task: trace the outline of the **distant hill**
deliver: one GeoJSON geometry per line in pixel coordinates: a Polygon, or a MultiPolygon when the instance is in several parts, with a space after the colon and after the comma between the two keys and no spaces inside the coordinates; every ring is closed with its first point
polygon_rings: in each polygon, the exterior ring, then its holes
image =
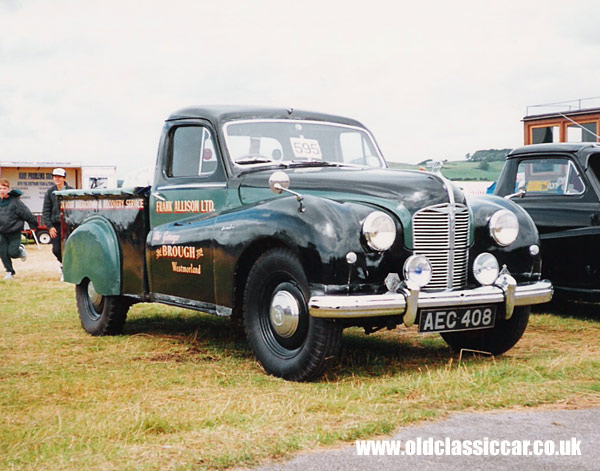
{"type": "MultiPolygon", "coordinates": [[[[508,154],[512,149],[505,149],[494,149],[478,150],[472,154],[465,154],[466,161],[445,161],[441,170],[442,175],[450,180],[459,181],[496,181],[508,154]]],[[[431,170],[431,165],[432,160],[425,160],[415,165],[392,162],[388,162],[391,168],[419,170],[423,168],[427,170],[431,170]]]]}
{"type": "Polygon", "coordinates": [[[472,154],[467,154],[466,157],[468,161],[477,162],[486,161],[484,162],[502,161],[506,160],[506,155],[513,149],[496,149],[478,150],[472,154]]]}
{"type": "Polygon", "coordinates": [[[443,175],[450,180],[459,181],[496,181],[504,164],[504,160],[501,161],[484,162],[489,165],[483,166],[482,167],[481,162],[463,161],[454,161],[445,163],[441,170],[442,175],[443,175]]]}
{"type": "MultiPolygon", "coordinates": [[[[446,161],[441,170],[442,175],[450,180],[457,181],[496,181],[505,161],[502,161],[446,161]]],[[[387,162],[391,168],[415,170],[422,168],[429,169],[424,161],[420,164],[415,165],[393,162],[387,162]]]]}

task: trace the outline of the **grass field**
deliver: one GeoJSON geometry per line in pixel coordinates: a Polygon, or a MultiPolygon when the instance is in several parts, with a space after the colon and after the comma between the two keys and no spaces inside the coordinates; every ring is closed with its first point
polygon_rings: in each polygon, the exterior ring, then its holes
{"type": "Polygon", "coordinates": [[[577,318],[544,314],[533,315],[527,331],[515,348],[502,357],[472,357],[460,360],[438,336],[419,336],[414,329],[403,329],[366,336],[354,329],[345,333],[342,362],[317,383],[291,383],[265,375],[251,356],[242,334],[226,320],[159,305],[134,305],[122,336],[97,338],[89,336],[79,326],[72,286],[60,282],[47,246],[41,252],[31,248],[27,263],[16,262],[17,278],[12,282],[0,282],[0,468],[10,470],[195,470],[249,467],[288,456],[296,451],[337,445],[357,439],[392,433],[398,427],[420,421],[441,419],[453,411],[543,407],[583,407],[600,404],[600,311],[593,308],[577,318]]]}
{"type": "Polygon", "coordinates": [[[485,170],[480,169],[480,162],[462,162],[446,162],[441,170],[443,175],[450,180],[471,180],[496,181],[504,164],[504,161],[495,161],[489,163],[489,168],[485,170]]]}
{"type": "MultiPolygon", "coordinates": [[[[444,164],[441,170],[442,175],[450,180],[461,181],[496,181],[505,162],[502,161],[489,162],[489,168],[485,170],[480,169],[480,162],[460,161],[449,161],[444,164]]],[[[416,170],[420,167],[417,165],[403,164],[390,162],[390,167],[395,168],[416,170]]]]}

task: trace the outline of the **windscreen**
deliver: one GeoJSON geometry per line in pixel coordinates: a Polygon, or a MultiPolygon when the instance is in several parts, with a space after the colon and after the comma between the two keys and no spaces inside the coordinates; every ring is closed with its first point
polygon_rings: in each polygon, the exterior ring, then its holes
{"type": "Polygon", "coordinates": [[[386,166],[370,134],[363,128],[322,122],[290,120],[249,120],[247,121],[233,121],[224,125],[224,135],[231,160],[238,165],[286,162],[319,161],[378,168],[386,166]]]}

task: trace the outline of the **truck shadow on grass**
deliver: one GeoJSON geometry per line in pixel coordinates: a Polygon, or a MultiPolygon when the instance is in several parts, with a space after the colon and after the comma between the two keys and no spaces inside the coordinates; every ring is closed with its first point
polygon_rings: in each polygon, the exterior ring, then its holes
{"type": "MultiPolygon", "coordinates": [[[[387,376],[400,372],[418,372],[443,368],[459,359],[439,336],[422,337],[415,333],[407,334],[402,327],[393,331],[367,336],[357,329],[351,329],[344,334],[341,357],[336,367],[332,369],[329,376],[341,379],[349,376],[368,377],[387,376]]],[[[469,362],[487,361],[489,358],[470,356],[469,362]]]]}
{"type": "Polygon", "coordinates": [[[189,347],[191,352],[210,349],[222,350],[228,354],[242,358],[253,358],[247,346],[243,327],[234,324],[232,320],[205,315],[179,317],[155,315],[150,317],[140,317],[126,320],[123,335],[144,335],[152,337],[168,339],[189,347]]]}
{"type": "Polygon", "coordinates": [[[573,317],[582,320],[600,321],[600,303],[583,302],[560,299],[554,299],[549,303],[537,305],[532,308],[532,312],[539,313],[547,313],[566,318],[573,317]]]}
{"type": "MultiPolygon", "coordinates": [[[[367,336],[358,329],[347,329],[344,333],[340,358],[336,365],[327,372],[322,381],[328,381],[350,377],[370,377],[385,376],[402,371],[415,372],[447,367],[447,365],[458,361],[458,358],[438,335],[422,337],[415,333],[410,333],[401,329],[367,336]]],[[[228,319],[202,315],[178,317],[155,315],[151,317],[138,317],[128,320],[125,326],[124,335],[142,335],[176,342],[181,348],[174,349],[173,353],[162,353],[157,357],[159,361],[189,362],[218,361],[220,357],[232,357],[254,363],[254,357],[247,344],[243,327],[228,319]]],[[[470,356],[467,360],[470,364],[489,361],[489,357],[470,356]]]]}

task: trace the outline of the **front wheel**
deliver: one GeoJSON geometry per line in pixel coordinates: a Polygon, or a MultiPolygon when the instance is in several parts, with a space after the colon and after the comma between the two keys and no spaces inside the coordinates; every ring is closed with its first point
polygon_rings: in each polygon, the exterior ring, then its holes
{"type": "Polygon", "coordinates": [[[338,358],[341,342],[341,328],[332,321],[311,317],[308,312],[307,301],[309,297],[308,284],[301,264],[291,251],[284,249],[272,249],[260,256],[249,273],[244,294],[243,309],[243,317],[246,334],[249,345],[257,359],[267,373],[289,380],[298,381],[310,380],[319,376],[338,358]]]}
{"type": "Polygon", "coordinates": [[[501,318],[497,318],[495,326],[490,329],[456,332],[441,333],[441,335],[448,345],[454,350],[458,352],[463,349],[476,350],[492,353],[494,355],[499,355],[507,351],[515,345],[521,338],[527,327],[531,306],[520,306],[515,308],[513,314],[510,319],[501,318]]]}
{"type": "Polygon", "coordinates": [[[104,296],[97,293],[91,281],[86,279],[81,283],[76,286],[76,300],[81,324],[85,331],[94,336],[111,335],[121,334],[130,304],[123,296],[104,296]]]}

